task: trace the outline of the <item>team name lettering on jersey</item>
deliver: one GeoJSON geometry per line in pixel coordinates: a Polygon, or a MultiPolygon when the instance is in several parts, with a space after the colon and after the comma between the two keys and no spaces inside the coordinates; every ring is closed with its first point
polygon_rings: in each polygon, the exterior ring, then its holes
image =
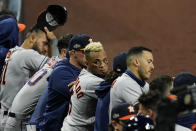
{"type": "Polygon", "coordinates": [[[79,99],[83,96],[84,96],[84,94],[81,90],[81,86],[79,84],[79,78],[78,78],[76,83],[75,90],[75,91],[77,95],[78,100],[79,99]]]}
{"type": "MultiPolygon", "coordinates": [[[[73,87],[74,88],[73,90],[74,90],[72,93],[72,96],[74,93],[76,93],[78,99],[80,99],[81,97],[84,96],[84,93],[81,91],[81,86],[79,84],[80,81],[79,81],[79,78],[77,78],[77,80],[75,81],[75,84],[73,86],[75,86],[73,87]],[[74,92],[75,91],[75,92],[74,92]]],[[[71,110],[72,110],[72,102],[71,102],[71,98],[69,103],[69,111],[68,111],[68,114],[70,115],[71,114],[71,110]]]]}

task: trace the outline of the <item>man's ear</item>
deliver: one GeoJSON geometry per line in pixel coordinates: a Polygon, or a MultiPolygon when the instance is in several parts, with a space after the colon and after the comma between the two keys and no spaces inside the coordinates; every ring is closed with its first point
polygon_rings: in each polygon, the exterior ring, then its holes
{"type": "Polygon", "coordinates": [[[36,38],[35,34],[31,34],[29,37],[29,41],[32,43],[34,43],[36,39],[36,38]]]}
{"type": "Polygon", "coordinates": [[[36,41],[36,37],[35,34],[31,34],[29,37],[29,46],[32,47],[34,46],[32,45],[34,45],[36,41]]]}
{"type": "Polygon", "coordinates": [[[75,54],[75,50],[71,50],[70,53],[70,55],[74,55],[75,54]]]}
{"type": "Polygon", "coordinates": [[[139,64],[139,59],[138,58],[134,58],[132,62],[134,63],[132,64],[136,67],[139,67],[140,63],[139,64]]]}
{"type": "Polygon", "coordinates": [[[154,113],[152,110],[153,109],[148,109],[148,114],[149,114],[151,118],[153,118],[155,114],[154,113]]]}
{"type": "Polygon", "coordinates": [[[89,62],[86,60],[86,59],[85,57],[85,62],[84,62],[87,67],[89,62]]]}
{"type": "Polygon", "coordinates": [[[64,48],[62,48],[60,53],[61,55],[61,56],[65,57],[67,52],[68,51],[64,48]]]}
{"type": "Polygon", "coordinates": [[[36,40],[36,38],[34,34],[31,34],[25,41],[22,45],[21,47],[25,48],[26,49],[32,49],[33,46],[36,40]]]}

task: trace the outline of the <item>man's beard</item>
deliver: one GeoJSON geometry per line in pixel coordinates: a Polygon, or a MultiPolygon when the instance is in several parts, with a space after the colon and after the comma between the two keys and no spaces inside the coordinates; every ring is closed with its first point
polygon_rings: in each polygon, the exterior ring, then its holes
{"type": "Polygon", "coordinates": [[[34,43],[33,47],[31,48],[34,50],[40,53],[41,55],[42,53],[39,49],[37,45],[37,43],[34,43]]]}
{"type": "Polygon", "coordinates": [[[86,65],[79,62],[78,61],[78,65],[83,69],[83,68],[86,69],[88,67],[86,65]]]}
{"type": "Polygon", "coordinates": [[[139,75],[142,81],[148,80],[147,79],[144,75],[143,71],[140,69],[139,68],[138,73],[139,75]]]}

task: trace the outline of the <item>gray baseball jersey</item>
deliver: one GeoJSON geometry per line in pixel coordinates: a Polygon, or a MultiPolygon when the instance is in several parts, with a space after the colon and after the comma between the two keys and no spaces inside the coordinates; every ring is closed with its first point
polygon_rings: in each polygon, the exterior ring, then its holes
{"type": "Polygon", "coordinates": [[[126,72],[121,75],[123,76],[118,77],[112,88],[110,92],[110,97],[109,114],[110,118],[109,119],[111,122],[111,112],[112,108],[122,103],[130,103],[132,105],[136,104],[140,95],[143,93],[147,93],[149,89],[149,84],[145,82],[138,79],[137,78],[132,72],[128,71],[126,71],[126,72]]]}
{"type": "Polygon", "coordinates": [[[71,97],[70,104],[70,109],[68,114],[64,121],[62,131],[70,130],[70,131],[74,130],[75,131],[85,130],[89,130],[93,129],[93,127],[95,119],[95,114],[97,101],[97,97],[95,93],[95,89],[100,85],[100,83],[104,81],[103,79],[96,76],[84,69],[83,69],[80,74],[76,84],[73,90],[74,93],[73,94],[71,97]]]}
{"type": "Polygon", "coordinates": [[[9,50],[5,60],[5,65],[4,65],[2,74],[1,79],[1,90],[0,94],[1,106],[3,106],[8,109],[10,108],[13,100],[16,95],[19,91],[25,84],[33,74],[41,68],[42,68],[45,63],[46,63],[48,59],[49,58],[45,56],[38,53],[38,52],[31,49],[25,49],[21,47],[16,47],[10,50],[9,50]]]}
{"type": "MultiPolygon", "coordinates": [[[[21,129],[20,125],[22,125],[19,122],[21,119],[19,119],[18,120],[17,115],[25,117],[23,119],[26,121],[28,121],[29,116],[31,115],[38,101],[40,96],[47,85],[48,83],[47,79],[50,75],[55,66],[60,59],[57,57],[52,57],[44,66],[44,67],[34,74],[30,79],[23,87],[18,93],[15,97],[12,104],[11,108],[8,111],[16,114],[16,117],[14,118],[8,117],[6,124],[6,128],[9,128],[13,130],[17,130],[17,128],[21,129]],[[19,125],[17,125],[18,123],[19,125]]],[[[25,128],[25,127],[26,126],[22,127],[25,128]]]]}
{"type": "Polygon", "coordinates": [[[25,115],[30,114],[31,114],[34,109],[34,108],[37,103],[40,96],[45,88],[48,84],[47,78],[49,77],[52,71],[57,63],[60,59],[57,57],[52,57],[44,66],[44,67],[34,74],[30,79],[17,94],[14,99],[11,108],[8,110],[14,113],[25,114],[25,115]]]}

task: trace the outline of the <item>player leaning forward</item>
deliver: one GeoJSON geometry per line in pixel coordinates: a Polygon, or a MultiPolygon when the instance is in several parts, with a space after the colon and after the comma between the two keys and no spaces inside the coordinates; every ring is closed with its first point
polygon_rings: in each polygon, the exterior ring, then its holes
{"type": "Polygon", "coordinates": [[[45,63],[47,62],[48,58],[48,57],[42,54],[46,54],[47,51],[45,50],[48,45],[48,39],[51,39],[48,37],[49,32],[47,30],[48,34],[35,27],[27,34],[27,37],[21,47],[16,46],[16,47],[9,50],[7,55],[1,76],[1,80],[0,84],[1,88],[0,94],[1,110],[1,115],[3,115],[3,117],[0,121],[1,122],[1,126],[4,126],[5,123],[7,118],[7,112],[11,105],[14,98],[17,93],[23,86],[32,75],[41,68],[42,68],[45,63]]]}
{"type": "Polygon", "coordinates": [[[21,131],[26,129],[26,124],[28,121],[30,117],[33,112],[36,105],[38,101],[40,96],[45,88],[47,87],[48,83],[48,79],[51,73],[56,65],[61,59],[65,58],[66,51],[68,44],[69,41],[73,35],[69,34],[67,35],[60,38],[62,39],[58,40],[58,47],[60,54],[57,58],[57,56],[55,56],[49,59],[47,63],[38,71],[33,75],[30,79],[20,90],[15,97],[9,110],[8,116],[5,127],[4,131],[6,130],[21,131]]]}
{"type": "MultiPolygon", "coordinates": [[[[62,26],[65,22],[67,17],[67,13],[66,8],[63,7],[58,5],[51,5],[48,9],[41,13],[45,13],[42,15],[38,16],[38,20],[36,25],[27,33],[26,38],[21,47],[16,46],[16,47],[9,50],[6,57],[4,66],[2,71],[0,83],[0,98],[1,108],[0,117],[1,115],[0,125],[2,128],[6,125],[5,124],[7,117],[9,107],[10,108],[14,98],[19,91],[25,84],[33,74],[43,67],[43,65],[47,62],[49,58],[46,56],[49,56],[50,48],[52,45],[48,44],[50,40],[53,42],[57,40],[54,40],[55,36],[52,31],[58,26],[62,23],[62,26]],[[59,12],[63,13],[62,17],[59,18],[55,17],[58,13],[58,17],[60,15],[59,12]],[[46,15],[50,15],[51,20],[47,21],[46,15]],[[54,11],[49,11],[50,8],[50,10],[57,9],[54,11]],[[56,23],[58,24],[51,24],[51,22],[56,23]]],[[[54,45],[53,52],[56,48],[57,49],[54,45]]]]}
{"type": "Polygon", "coordinates": [[[99,86],[100,83],[104,81],[103,77],[104,77],[108,70],[108,60],[102,44],[98,42],[95,42],[90,44],[85,47],[85,55],[87,62],[87,69],[83,69],[80,74],[75,85],[74,84],[73,95],[71,96],[69,113],[68,115],[65,119],[63,124],[62,131],[67,131],[65,130],[74,131],[89,131],[94,129],[95,114],[97,99],[97,97],[95,93],[95,89],[99,86]]]}

